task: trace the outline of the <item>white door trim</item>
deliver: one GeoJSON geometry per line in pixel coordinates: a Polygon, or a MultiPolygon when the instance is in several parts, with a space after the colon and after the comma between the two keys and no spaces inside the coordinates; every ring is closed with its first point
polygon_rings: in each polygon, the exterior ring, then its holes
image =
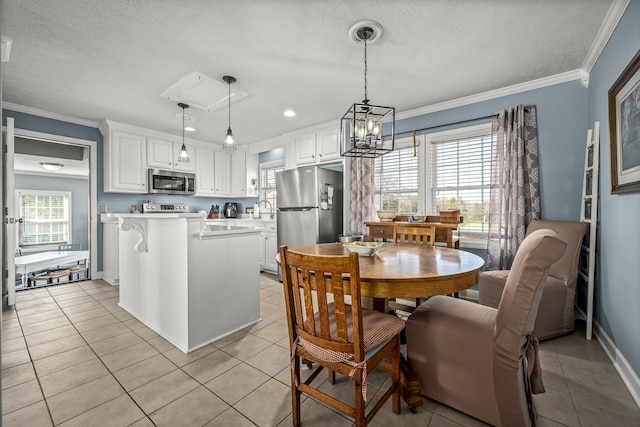
{"type": "Polygon", "coordinates": [[[90,234],[89,238],[90,248],[90,260],[91,278],[94,279],[98,278],[97,267],[97,255],[98,251],[97,232],[97,141],[81,139],[52,134],[33,131],[15,128],[15,137],[24,137],[43,140],[53,142],[59,142],[77,145],[86,146],[90,147],[90,167],[89,182],[90,204],[89,208],[90,222],[89,226],[90,234]]]}

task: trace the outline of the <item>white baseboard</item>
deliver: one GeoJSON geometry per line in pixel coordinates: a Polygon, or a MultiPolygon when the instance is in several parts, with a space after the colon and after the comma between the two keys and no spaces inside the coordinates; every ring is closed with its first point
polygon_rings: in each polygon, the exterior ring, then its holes
{"type": "Polygon", "coordinates": [[[636,404],[640,407],[640,379],[633,369],[622,354],[617,348],[614,343],[606,333],[599,323],[594,321],[593,330],[596,337],[618,373],[629,391],[636,404]]]}

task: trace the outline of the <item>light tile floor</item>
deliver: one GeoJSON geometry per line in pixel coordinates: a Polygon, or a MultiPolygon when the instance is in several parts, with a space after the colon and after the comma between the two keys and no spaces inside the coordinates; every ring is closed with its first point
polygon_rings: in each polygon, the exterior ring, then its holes
{"type": "MultiPolygon", "coordinates": [[[[2,312],[2,425],[7,426],[186,426],[291,426],[288,339],[281,286],[271,275],[263,274],[261,278],[261,322],[189,354],[183,353],[118,306],[118,290],[102,281],[87,281],[18,292],[16,310],[2,312]]],[[[540,426],[640,426],[640,412],[598,343],[585,340],[583,331],[541,343],[541,357],[547,393],[535,396],[540,426]]],[[[403,402],[401,415],[393,414],[389,404],[374,418],[373,426],[478,426],[484,423],[426,398],[424,405],[413,415],[403,402]]],[[[303,399],[302,420],[304,426],[353,426],[350,420],[311,399],[303,399]]],[[[317,381],[325,381],[321,388],[340,398],[353,397],[353,386],[344,378],[332,386],[322,374],[317,381]]],[[[374,370],[368,378],[370,396],[374,396],[389,377],[374,370]]]]}

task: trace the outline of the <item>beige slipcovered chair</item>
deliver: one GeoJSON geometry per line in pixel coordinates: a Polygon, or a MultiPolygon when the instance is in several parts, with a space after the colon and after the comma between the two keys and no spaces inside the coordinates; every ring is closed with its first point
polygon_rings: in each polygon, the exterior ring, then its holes
{"type": "MultiPolygon", "coordinates": [[[[527,226],[527,235],[539,229],[550,229],[556,231],[560,237],[567,245],[567,249],[561,258],[550,266],[547,282],[543,292],[533,333],[538,339],[543,340],[571,332],[575,329],[574,322],[574,306],[575,292],[578,273],[578,262],[582,240],[588,229],[587,224],[579,222],[541,220],[534,220],[527,226]]],[[[485,305],[496,308],[498,307],[509,272],[509,270],[498,270],[481,272],[479,282],[479,303],[485,305]]]]}
{"type": "Polygon", "coordinates": [[[495,426],[532,426],[536,417],[530,393],[544,392],[537,355],[537,339],[531,335],[549,266],[563,254],[566,245],[553,230],[538,230],[525,238],[516,255],[500,304],[497,309],[458,299],[442,296],[432,297],[411,314],[406,325],[408,363],[418,380],[422,394],[495,426]]]}

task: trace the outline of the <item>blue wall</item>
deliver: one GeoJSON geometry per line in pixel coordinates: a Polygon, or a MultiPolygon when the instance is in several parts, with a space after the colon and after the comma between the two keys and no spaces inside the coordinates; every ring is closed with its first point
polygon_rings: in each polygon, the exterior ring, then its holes
{"type": "Polygon", "coordinates": [[[618,77],[640,48],[640,0],[632,0],[607,45],[599,57],[590,74],[588,105],[588,122],[591,127],[595,121],[600,121],[600,193],[595,292],[595,318],[631,366],[637,375],[640,375],[640,310],[638,306],[640,300],[640,224],[638,220],[640,211],[640,193],[611,194],[610,140],[609,135],[608,104],[608,91],[618,77]]]}
{"type": "Polygon", "coordinates": [[[80,244],[83,250],[89,250],[89,224],[88,220],[89,216],[89,179],[84,179],[56,177],[36,175],[16,174],[15,179],[15,189],[21,190],[68,191],[72,193],[71,201],[72,205],[71,231],[72,241],[68,243],[80,244]]]}

